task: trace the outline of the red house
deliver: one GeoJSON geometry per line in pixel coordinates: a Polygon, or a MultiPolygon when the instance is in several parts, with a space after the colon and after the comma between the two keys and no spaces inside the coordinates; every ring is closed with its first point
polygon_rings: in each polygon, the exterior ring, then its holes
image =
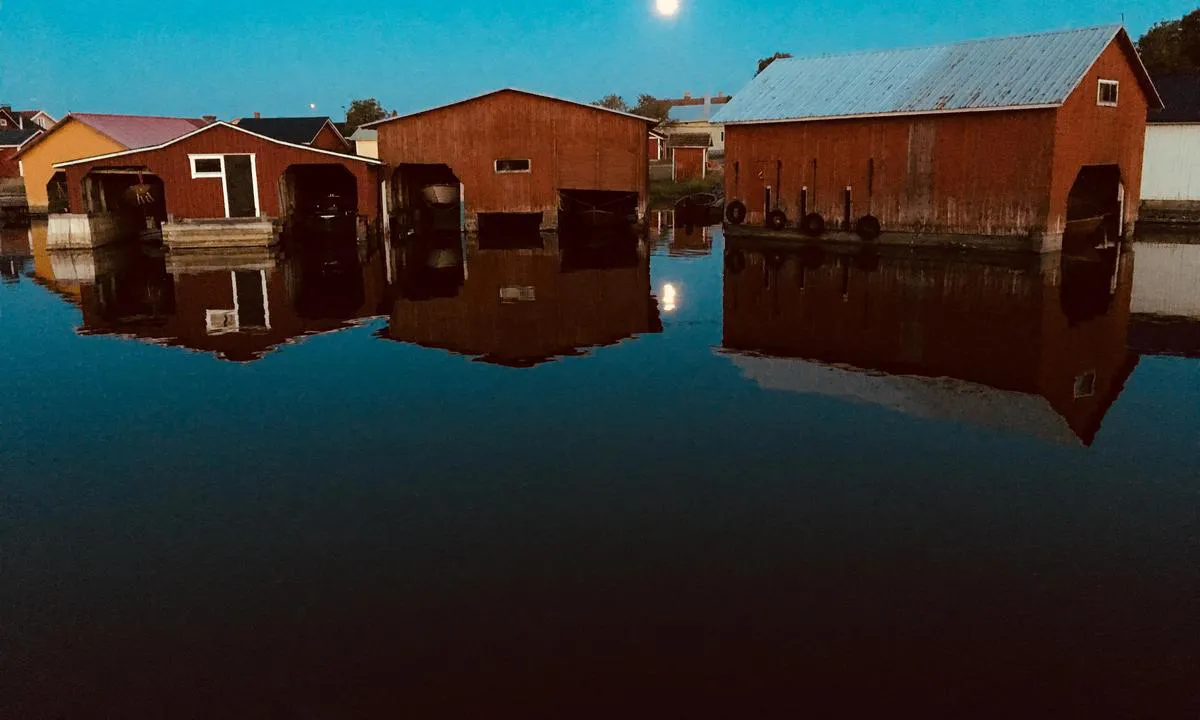
{"type": "Polygon", "coordinates": [[[86,218],[92,237],[85,244],[95,246],[114,239],[116,222],[98,223],[97,219],[133,219],[139,223],[160,223],[169,248],[260,246],[274,244],[281,231],[295,227],[319,208],[336,207],[329,214],[353,220],[360,236],[379,219],[380,196],[377,160],[274,139],[225,122],[216,122],[159,145],[56,164],[67,176],[69,210],[74,219],[86,218]]]}

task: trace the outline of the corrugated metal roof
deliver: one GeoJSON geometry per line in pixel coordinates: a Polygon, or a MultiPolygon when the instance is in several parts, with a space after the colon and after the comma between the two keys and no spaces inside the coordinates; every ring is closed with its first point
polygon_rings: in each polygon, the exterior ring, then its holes
{"type": "Polygon", "coordinates": [[[688,106],[674,106],[669,109],[668,114],[668,120],[674,122],[702,122],[709,121],[717,109],[711,105],[707,106],[703,105],[692,105],[688,106]]]}
{"type": "Polygon", "coordinates": [[[1116,25],[1057,32],[991,39],[928,47],[810,58],[782,59],[774,62],[714,116],[714,123],[726,124],[845,117],[1052,106],[1062,104],[1096,60],[1122,30],[1116,25]]]}
{"type": "Polygon", "coordinates": [[[196,118],[159,117],[143,116],[79,113],[71,113],[69,116],[93,128],[126,147],[132,149],[153,146],[189,133],[206,124],[204,120],[196,118]]]}

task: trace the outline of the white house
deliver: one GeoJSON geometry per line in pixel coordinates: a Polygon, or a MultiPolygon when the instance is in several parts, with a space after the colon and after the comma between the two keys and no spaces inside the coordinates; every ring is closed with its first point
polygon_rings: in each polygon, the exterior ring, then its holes
{"type": "MultiPolygon", "coordinates": [[[[669,135],[682,134],[688,135],[707,134],[712,138],[711,153],[723,156],[725,145],[725,137],[724,126],[712,123],[711,119],[719,108],[714,106],[713,98],[705,96],[703,104],[674,105],[669,109],[667,121],[660,129],[669,135]]],[[[719,99],[728,102],[727,96],[719,99]]]]}
{"type": "Polygon", "coordinates": [[[1153,78],[1166,107],[1162,111],[1151,111],[1147,124],[1141,194],[1140,223],[1200,224],[1200,75],[1178,75],[1153,78]]]}

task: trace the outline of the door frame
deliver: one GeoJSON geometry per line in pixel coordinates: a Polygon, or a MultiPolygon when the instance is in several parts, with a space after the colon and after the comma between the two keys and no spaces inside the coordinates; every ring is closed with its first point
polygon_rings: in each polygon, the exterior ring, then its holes
{"type": "Polygon", "coordinates": [[[217,154],[188,154],[189,164],[192,179],[215,178],[221,179],[224,207],[224,218],[230,219],[228,183],[226,172],[225,156],[230,155],[249,156],[252,179],[253,196],[255,209],[255,218],[262,218],[260,197],[255,153],[219,153],[217,154]],[[195,168],[195,160],[219,160],[221,164],[221,170],[217,172],[197,172],[195,168]]]}

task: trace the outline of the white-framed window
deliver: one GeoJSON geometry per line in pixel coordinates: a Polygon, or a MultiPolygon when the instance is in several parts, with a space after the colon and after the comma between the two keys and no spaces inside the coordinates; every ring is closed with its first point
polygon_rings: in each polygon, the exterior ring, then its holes
{"type": "Polygon", "coordinates": [[[189,155],[189,160],[191,167],[191,176],[193,179],[202,178],[224,178],[224,160],[222,155],[189,155]]]}
{"type": "Polygon", "coordinates": [[[1109,107],[1117,107],[1119,99],[1119,81],[1103,79],[1099,81],[1097,101],[1098,105],[1109,107]]]}
{"type": "Polygon", "coordinates": [[[0,118],[0,128],[8,127],[7,126],[7,120],[3,118],[0,118]]]}
{"type": "Polygon", "coordinates": [[[527,159],[497,159],[494,164],[495,172],[500,174],[523,173],[527,173],[531,172],[531,160],[527,159]]]}
{"type": "Polygon", "coordinates": [[[1074,395],[1075,399],[1081,399],[1093,397],[1095,393],[1096,385],[1096,374],[1093,370],[1075,378],[1074,385],[1074,395]]]}

